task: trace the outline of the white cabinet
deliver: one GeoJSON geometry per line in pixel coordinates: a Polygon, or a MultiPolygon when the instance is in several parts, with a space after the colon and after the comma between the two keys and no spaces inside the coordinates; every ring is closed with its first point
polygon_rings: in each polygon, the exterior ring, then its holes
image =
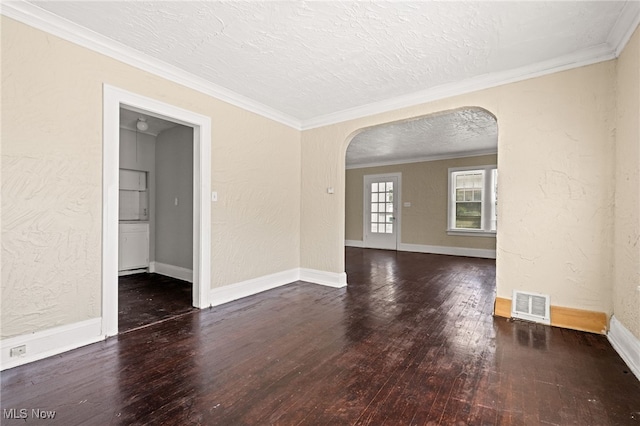
{"type": "Polygon", "coordinates": [[[142,171],[130,170],[124,169],[120,169],[119,172],[120,190],[128,190],[143,191],[147,189],[147,173],[142,171]]]}
{"type": "Polygon", "coordinates": [[[149,266],[149,227],[148,223],[132,224],[123,223],[119,225],[119,250],[118,271],[146,268],[149,266]]]}

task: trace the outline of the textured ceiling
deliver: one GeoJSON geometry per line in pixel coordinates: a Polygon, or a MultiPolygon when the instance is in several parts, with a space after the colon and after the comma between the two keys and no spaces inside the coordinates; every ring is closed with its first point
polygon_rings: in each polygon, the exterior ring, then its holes
{"type": "Polygon", "coordinates": [[[206,2],[161,1],[152,2],[130,1],[56,1],[31,3],[127,46],[304,122],[308,120],[479,76],[515,69],[547,61],[604,45],[623,10],[625,2],[611,1],[440,2],[428,1],[388,2],[321,1],[315,2],[294,1],[206,2]]]}
{"type": "MultiPolygon", "coordinates": [[[[75,40],[96,39],[92,46],[119,54],[126,52],[124,60],[152,71],[166,68],[177,81],[299,129],[304,129],[418,103],[463,90],[472,90],[612,58],[638,22],[640,9],[636,1],[371,1],[230,1],[226,2],[154,1],[65,1],[3,2],[2,14],[19,17],[38,16],[47,23],[43,28],[61,27],[63,36],[75,40]]],[[[484,152],[496,148],[496,121],[482,111],[470,109],[369,129],[359,134],[349,147],[348,165],[484,152]]]]}
{"type": "Polygon", "coordinates": [[[362,131],[353,138],[347,150],[346,161],[348,168],[361,167],[367,165],[388,164],[429,160],[445,157],[451,157],[475,154],[496,153],[498,133],[496,118],[481,108],[469,108],[431,115],[418,119],[376,126],[362,131]]]}

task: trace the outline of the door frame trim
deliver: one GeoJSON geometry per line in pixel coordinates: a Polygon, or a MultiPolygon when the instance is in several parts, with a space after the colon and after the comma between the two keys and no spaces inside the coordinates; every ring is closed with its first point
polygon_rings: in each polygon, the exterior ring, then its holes
{"type": "Polygon", "coordinates": [[[371,174],[367,174],[363,176],[363,203],[362,205],[363,209],[362,213],[363,221],[363,233],[362,237],[363,241],[363,246],[367,248],[366,236],[367,234],[367,216],[368,194],[367,179],[381,179],[387,177],[397,178],[398,185],[396,199],[397,204],[396,224],[396,246],[395,250],[398,250],[398,248],[401,243],[401,228],[402,194],[402,172],[395,172],[393,173],[371,174]]]}
{"type": "Polygon", "coordinates": [[[211,187],[211,121],[209,117],[108,85],[103,84],[103,173],[102,238],[102,334],[106,336],[116,335],[118,331],[118,266],[119,156],[119,111],[121,107],[132,110],[136,110],[188,126],[193,128],[193,159],[194,163],[193,176],[193,305],[200,308],[209,307],[209,292],[211,280],[211,205],[210,201],[211,187]]]}

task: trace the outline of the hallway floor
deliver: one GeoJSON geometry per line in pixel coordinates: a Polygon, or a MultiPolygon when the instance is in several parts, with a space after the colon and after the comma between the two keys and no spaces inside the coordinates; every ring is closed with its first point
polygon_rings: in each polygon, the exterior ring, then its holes
{"type": "Polygon", "coordinates": [[[118,284],[118,324],[120,333],[126,332],[177,316],[198,310],[192,306],[192,283],[153,273],[141,273],[119,277],[118,284]]]}

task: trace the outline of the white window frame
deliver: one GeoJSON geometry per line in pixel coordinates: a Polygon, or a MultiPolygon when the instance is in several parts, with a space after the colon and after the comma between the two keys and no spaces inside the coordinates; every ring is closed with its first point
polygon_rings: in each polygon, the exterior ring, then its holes
{"type": "Polygon", "coordinates": [[[491,220],[493,216],[497,214],[495,207],[495,203],[493,187],[494,183],[493,174],[493,170],[497,170],[497,165],[484,165],[480,166],[473,166],[449,168],[448,171],[448,225],[447,234],[461,236],[474,236],[495,237],[497,230],[491,230],[491,220]],[[453,177],[455,172],[467,172],[470,171],[482,171],[483,179],[481,209],[482,214],[481,219],[482,229],[455,228],[456,197],[453,177]]]}

